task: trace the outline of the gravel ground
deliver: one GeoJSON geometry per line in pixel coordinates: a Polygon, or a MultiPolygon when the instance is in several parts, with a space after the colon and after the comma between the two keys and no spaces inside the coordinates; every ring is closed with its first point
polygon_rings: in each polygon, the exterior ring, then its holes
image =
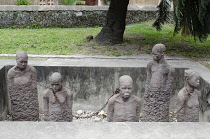
{"type": "MultiPolygon", "coordinates": [[[[91,114],[95,113],[95,111],[87,110],[79,110],[75,112],[73,112],[73,116],[74,115],[77,117],[89,117],[87,118],[77,118],[73,117],[73,122],[107,122],[106,116],[108,114],[106,113],[103,111],[102,111],[98,114],[91,117],[88,116],[93,115],[91,114]]],[[[170,112],[169,117],[170,122],[177,122],[177,117],[175,113],[174,112],[170,112]]],[[[11,115],[7,115],[7,117],[5,121],[12,121],[12,119],[11,115]]],[[[44,115],[42,114],[40,114],[40,121],[44,121],[43,119],[44,115]]],[[[140,118],[140,123],[141,121],[141,116],[140,118]]]]}

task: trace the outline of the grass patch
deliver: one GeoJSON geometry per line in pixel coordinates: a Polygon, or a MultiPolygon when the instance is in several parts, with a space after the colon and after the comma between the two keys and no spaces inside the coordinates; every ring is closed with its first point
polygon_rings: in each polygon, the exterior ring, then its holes
{"type": "Polygon", "coordinates": [[[166,54],[174,56],[185,56],[195,58],[210,58],[210,37],[203,43],[196,41],[191,37],[184,37],[180,35],[173,36],[173,30],[174,26],[171,24],[167,24],[164,26],[162,31],[158,32],[152,26],[153,21],[127,25],[124,36],[124,43],[119,45],[111,46],[100,46],[93,42],[86,42],[86,36],[91,35],[96,36],[100,32],[101,28],[41,28],[37,25],[30,26],[24,29],[10,28],[4,29],[0,29],[0,46],[1,50],[0,53],[9,54],[13,54],[20,50],[24,50],[31,54],[46,54],[67,55],[78,54],[95,55],[97,54],[115,56],[132,55],[136,55],[144,53],[151,53],[151,50],[154,44],[161,43],[165,44],[167,48],[166,54]]]}

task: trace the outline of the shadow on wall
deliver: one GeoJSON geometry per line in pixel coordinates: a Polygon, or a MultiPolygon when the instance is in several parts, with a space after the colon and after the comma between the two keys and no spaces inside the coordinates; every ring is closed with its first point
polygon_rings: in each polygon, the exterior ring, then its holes
{"type": "Polygon", "coordinates": [[[6,73],[5,75],[6,71],[4,66],[1,70],[0,68],[0,121],[5,119],[8,113],[8,97],[6,83],[6,73]]]}

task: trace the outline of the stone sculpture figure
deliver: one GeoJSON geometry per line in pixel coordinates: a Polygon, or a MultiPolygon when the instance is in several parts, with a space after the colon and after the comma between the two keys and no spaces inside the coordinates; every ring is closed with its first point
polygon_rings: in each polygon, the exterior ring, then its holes
{"type": "Polygon", "coordinates": [[[64,121],[71,122],[73,118],[72,112],[73,96],[69,89],[62,87],[62,78],[60,73],[58,72],[56,72],[51,75],[50,80],[51,88],[46,90],[45,90],[43,99],[44,105],[44,120],[47,121],[64,122],[64,121]]]}
{"type": "Polygon", "coordinates": [[[203,115],[203,121],[206,122],[210,122],[210,90],[207,94],[206,98],[207,108],[203,115]]]}
{"type": "Polygon", "coordinates": [[[111,97],[108,102],[107,117],[107,121],[110,122],[139,122],[140,112],[140,99],[137,97],[131,94],[132,92],[132,85],[133,81],[131,77],[127,75],[124,75],[119,78],[119,83],[120,89],[119,87],[120,92],[111,97]]]}
{"type": "Polygon", "coordinates": [[[169,120],[169,105],[170,93],[172,89],[173,76],[174,72],[174,68],[169,65],[165,60],[164,57],[164,53],[166,49],[164,45],[162,44],[157,44],[152,48],[153,61],[149,62],[147,66],[147,75],[145,87],[144,100],[143,117],[142,121],[147,122],[168,122],[169,120]]]}
{"type": "Polygon", "coordinates": [[[200,77],[198,73],[194,71],[189,69],[190,70],[185,70],[185,86],[178,92],[177,99],[177,112],[176,110],[177,116],[177,121],[180,122],[198,122],[199,120],[199,103],[201,94],[200,93],[196,88],[199,86],[200,77]]]}
{"type": "Polygon", "coordinates": [[[35,121],[39,120],[39,110],[38,101],[37,86],[36,81],[37,77],[36,69],[33,67],[28,65],[28,56],[26,52],[24,51],[20,51],[16,53],[16,59],[17,65],[11,68],[8,72],[7,76],[8,86],[8,90],[11,103],[11,115],[13,120],[16,121],[35,121]]]}

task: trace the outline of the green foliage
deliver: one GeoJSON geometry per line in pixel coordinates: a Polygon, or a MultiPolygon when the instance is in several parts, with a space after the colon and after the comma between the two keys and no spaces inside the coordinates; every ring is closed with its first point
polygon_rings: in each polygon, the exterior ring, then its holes
{"type": "Polygon", "coordinates": [[[38,29],[42,28],[40,24],[32,24],[26,27],[28,29],[38,29]]]}
{"type": "MultiPolygon", "coordinates": [[[[206,40],[208,36],[210,33],[210,0],[173,0],[174,10],[174,19],[175,23],[174,34],[175,35],[180,32],[181,32],[181,35],[186,36],[193,36],[196,41],[197,37],[200,41],[206,40]]],[[[166,11],[162,13],[162,17],[166,17],[169,13],[169,9],[166,8],[167,4],[169,0],[161,0],[161,4],[157,7],[159,8],[158,15],[161,15],[161,11],[166,11]]],[[[164,18],[161,19],[161,21],[158,17],[155,23],[157,24],[157,22],[163,25],[166,20],[163,20],[164,18]],[[160,20],[161,22],[157,21],[160,20]]],[[[159,25],[155,26],[158,29],[156,30],[160,30],[161,26],[157,26],[159,25]]]]}
{"type": "Polygon", "coordinates": [[[155,28],[152,28],[153,21],[127,25],[124,36],[124,43],[122,44],[111,46],[101,46],[94,42],[87,42],[86,37],[90,35],[96,36],[100,32],[101,28],[40,28],[39,24],[34,24],[27,27],[23,29],[17,28],[11,29],[13,28],[0,29],[0,42],[1,54],[15,54],[19,50],[24,50],[31,54],[51,54],[64,55],[81,54],[118,56],[129,55],[137,55],[146,53],[150,54],[153,46],[157,43],[161,43],[165,44],[167,49],[166,54],[174,56],[184,56],[196,58],[210,58],[210,37],[203,43],[197,41],[196,43],[192,37],[184,37],[179,34],[175,36],[172,35],[174,26],[173,24],[164,24],[161,32],[157,32],[155,28]]]}
{"type": "Polygon", "coordinates": [[[80,4],[85,5],[86,1],[80,0],[64,0],[64,3],[67,5],[75,5],[80,4]]]}
{"type": "Polygon", "coordinates": [[[17,5],[30,5],[30,2],[27,0],[17,0],[17,5]]]}

